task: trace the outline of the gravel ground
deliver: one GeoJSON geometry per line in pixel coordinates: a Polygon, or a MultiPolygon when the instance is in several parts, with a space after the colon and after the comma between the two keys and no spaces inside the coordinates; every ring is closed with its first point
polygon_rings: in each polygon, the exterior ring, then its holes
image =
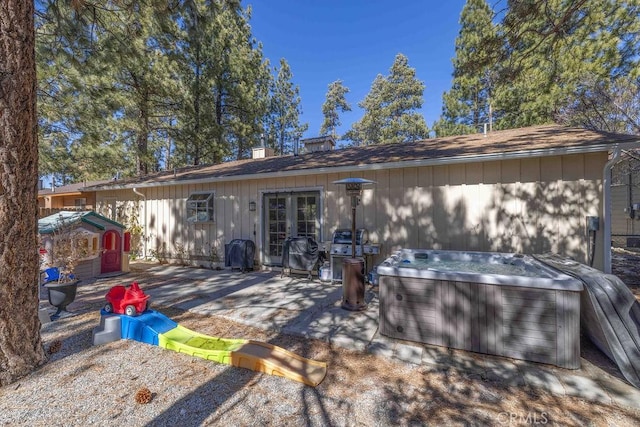
{"type": "Polygon", "coordinates": [[[276,344],[305,356],[328,362],[329,370],[325,381],[315,388],[285,379],[218,364],[136,342],[124,340],[100,346],[91,346],[91,330],[99,323],[99,313],[90,312],[59,320],[42,328],[46,350],[53,351],[48,362],[34,373],[11,385],[0,389],[0,424],[40,426],[99,425],[156,426],[239,425],[351,426],[362,425],[518,425],[536,422],[551,425],[599,425],[640,426],[640,413],[629,409],[567,397],[561,397],[504,381],[495,381],[450,369],[406,364],[400,362],[332,347],[325,343],[272,333],[216,317],[204,316],[162,307],[163,311],[184,326],[209,334],[231,337],[243,336],[276,344]],[[151,401],[146,404],[136,403],[136,392],[145,387],[151,392],[151,401]]]}
{"type": "MultiPolygon", "coordinates": [[[[300,338],[239,324],[218,316],[208,316],[167,307],[154,307],[185,327],[210,335],[232,338],[248,338],[272,343],[307,357],[328,362],[328,372],[324,382],[314,388],[289,380],[211,362],[137,342],[123,340],[99,346],[91,346],[92,329],[99,324],[99,307],[104,303],[99,291],[94,295],[84,295],[82,303],[74,306],[74,315],[43,326],[42,334],[49,361],[27,377],[0,389],[0,425],[17,426],[125,425],[129,426],[268,425],[316,426],[457,425],[491,425],[640,426],[640,412],[609,404],[556,395],[526,386],[509,378],[489,378],[445,366],[417,365],[331,346],[325,342],[300,338]],[[151,400],[147,403],[136,403],[136,396],[141,389],[149,389],[151,400]]],[[[118,283],[117,278],[101,282],[102,288],[118,283]]]]}

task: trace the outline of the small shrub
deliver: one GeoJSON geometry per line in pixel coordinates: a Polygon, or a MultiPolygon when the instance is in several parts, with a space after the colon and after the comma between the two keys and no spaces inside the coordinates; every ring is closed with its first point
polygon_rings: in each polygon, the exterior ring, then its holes
{"type": "Polygon", "coordinates": [[[186,246],[180,243],[178,243],[174,242],[173,245],[175,249],[175,259],[177,260],[180,265],[184,266],[189,265],[189,256],[188,251],[186,246]]]}
{"type": "Polygon", "coordinates": [[[162,249],[159,250],[155,249],[150,249],[149,251],[151,258],[155,260],[160,264],[167,264],[168,262],[168,254],[166,250],[166,248],[163,243],[162,249]]]}

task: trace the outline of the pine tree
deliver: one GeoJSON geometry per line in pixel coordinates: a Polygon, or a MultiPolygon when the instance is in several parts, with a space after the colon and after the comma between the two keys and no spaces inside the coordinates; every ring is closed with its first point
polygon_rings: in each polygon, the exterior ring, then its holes
{"type": "Polygon", "coordinates": [[[183,0],[169,7],[162,1],[120,3],[112,1],[100,4],[90,1],[80,2],[76,10],[65,2],[44,0],[42,8],[38,55],[41,73],[45,78],[40,93],[43,172],[59,175],[61,180],[88,178],[99,173],[109,176],[119,172],[129,175],[188,164],[217,163],[230,158],[247,156],[249,146],[257,143],[267,115],[271,75],[261,49],[252,37],[249,25],[250,7],[243,11],[238,0],[183,0]]]}
{"type": "Polygon", "coordinates": [[[339,116],[339,112],[343,112],[351,111],[351,107],[346,99],[346,95],[349,91],[349,90],[340,79],[329,84],[326,99],[322,106],[322,111],[324,118],[320,131],[320,135],[327,135],[329,134],[338,140],[337,129],[341,124],[339,116]]]}
{"type": "Polygon", "coordinates": [[[361,120],[353,124],[352,128],[345,137],[360,145],[414,141],[428,136],[428,128],[423,116],[415,111],[422,107],[423,100],[424,84],[416,78],[415,70],[409,66],[407,57],[398,53],[387,77],[379,75],[375,78],[370,91],[362,102],[357,104],[366,111],[361,120]]]}
{"type": "Polygon", "coordinates": [[[239,56],[243,79],[242,83],[235,86],[233,92],[236,103],[234,107],[235,114],[230,118],[228,127],[229,131],[229,139],[233,144],[233,149],[235,153],[235,158],[239,159],[251,157],[251,148],[258,145],[260,141],[260,136],[263,132],[263,125],[269,111],[269,92],[272,82],[272,76],[269,69],[269,62],[263,59],[261,46],[253,47],[245,45],[242,49],[246,52],[239,56]]]}
{"type": "Polygon", "coordinates": [[[365,99],[358,104],[359,107],[365,110],[363,117],[358,121],[352,124],[351,128],[345,135],[345,139],[350,140],[357,145],[366,145],[375,144],[383,140],[382,135],[383,129],[386,121],[384,116],[383,105],[385,102],[383,93],[386,82],[384,76],[378,73],[373,82],[371,88],[365,99]]]}
{"type": "Polygon", "coordinates": [[[527,126],[558,121],[569,123],[600,124],[609,128],[620,128],[619,115],[613,117],[613,105],[604,106],[605,100],[619,97],[621,88],[630,87],[625,77],[638,75],[638,61],[640,50],[640,6],[637,2],[548,0],[536,2],[508,1],[503,21],[495,28],[490,24],[490,14],[486,4],[479,0],[468,0],[461,16],[461,30],[456,43],[453,88],[444,95],[443,115],[434,127],[439,136],[477,131],[483,122],[492,121],[483,112],[490,111],[485,101],[490,99],[494,127],[500,129],[527,126]]]}
{"type": "Polygon", "coordinates": [[[235,14],[231,25],[224,26],[229,41],[228,70],[225,74],[228,88],[224,116],[224,131],[225,139],[234,157],[239,159],[250,156],[250,148],[258,144],[260,136],[263,131],[263,123],[268,113],[269,101],[269,89],[272,79],[269,69],[269,63],[263,57],[262,46],[253,39],[248,21],[252,12],[249,7],[243,14],[235,14]]]}
{"type": "Polygon", "coordinates": [[[501,116],[496,124],[500,128],[520,127],[556,121],[563,108],[571,103],[577,93],[585,87],[584,82],[594,81],[608,81],[633,71],[639,53],[638,30],[638,4],[631,2],[588,0],[577,2],[565,0],[547,0],[543,2],[525,2],[511,1],[503,22],[503,31],[508,54],[496,90],[496,108],[501,116]]]}
{"type": "Polygon", "coordinates": [[[216,140],[215,107],[214,98],[210,90],[214,83],[211,68],[216,61],[209,46],[217,42],[218,27],[216,23],[216,15],[219,10],[217,2],[211,3],[205,1],[194,0],[184,2],[174,18],[178,23],[178,30],[175,36],[175,48],[172,52],[175,61],[178,65],[178,75],[182,88],[181,95],[178,99],[178,108],[177,121],[174,127],[175,147],[174,157],[170,162],[174,167],[188,164],[200,165],[207,156],[207,144],[216,140]]]}
{"type": "Polygon", "coordinates": [[[87,179],[101,178],[125,167],[122,154],[124,147],[111,140],[105,127],[93,118],[109,116],[105,107],[92,98],[97,89],[95,85],[84,83],[91,80],[83,67],[91,57],[93,39],[91,27],[83,14],[65,2],[41,2],[36,15],[36,56],[38,71],[38,105],[40,169],[40,175],[52,175],[55,181],[62,184],[87,179]]]}
{"type": "Polygon", "coordinates": [[[225,136],[225,106],[228,99],[230,87],[228,78],[235,78],[236,74],[230,67],[230,57],[233,51],[233,35],[237,31],[236,18],[242,13],[237,2],[199,0],[185,1],[179,14],[174,18],[180,25],[180,32],[176,44],[179,48],[175,54],[175,59],[180,65],[180,76],[184,89],[180,104],[180,113],[176,131],[176,147],[179,163],[186,164],[219,163],[230,151],[225,136]]]}
{"type": "Polygon", "coordinates": [[[112,21],[119,18],[119,22],[109,25],[109,31],[101,40],[101,45],[93,63],[98,69],[94,74],[98,86],[102,88],[97,98],[108,105],[112,105],[114,114],[117,119],[112,121],[113,126],[111,134],[115,139],[121,138],[135,162],[135,174],[144,175],[159,169],[159,152],[166,137],[166,132],[175,116],[173,101],[180,88],[176,83],[174,65],[166,53],[170,46],[166,37],[168,32],[165,26],[172,24],[153,7],[142,2],[130,14],[124,13],[109,16],[112,21]],[[115,84],[115,89],[108,86],[115,84]]]}
{"type": "Polygon", "coordinates": [[[293,75],[287,62],[284,58],[280,60],[280,67],[277,71],[277,75],[273,83],[271,90],[270,115],[268,127],[269,129],[270,140],[274,143],[277,151],[280,155],[291,152],[294,141],[301,137],[304,131],[308,128],[308,124],[299,124],[299,117],[302,113],[300,106],[299,88],[291,82],[293,75]]]}
{"type": "Polygon", "coordinates": [[[443,95],[443,109],[441,118],[434,126],[437,136],[458,135],[478,132],[482,125],[492,121],[492,109],[491,104],[492,88],[495,80],[498,55],[501,45],[496,28],[492,21],[493,13],[485,0],[468,0],[461,13],[460,22],[461,27],[455,43],[455,56],[452,62],[454,66],[452,88],[443,95]]]}
{"type": "Polygon", "coordinates": [[[257,143],[267,111],[267,106],[270,72],[262,54],[262,49],[252,37],[249,22],[251,9],[242,10],[238,1],[226,0],[212,2],[208,0],[193,0],[184,2],[174,17],[179,27],[175,43],[174,59],[179,65],[179,77],[183,88],[179,103],[179,116],[174,128],[175,142],[174,165],[191,164],[218,163],[229,158],[242,158],[246,156],[251,145],[257,143]]]}
{"type": "Polygon", "coordinates": [[[589,65],[591,70],[577,81],[576,90],[569,95],[568,101],[555,117],[558,121],[572,125],[583,126],[590,129],[624,133],[640,134],[640,55],[640,4],[631,2],[608,2],[600,5],[601,10],[597,13],[593,11],[594,16],[589,20],[591,28],[580,28],[581,36],[592,40],[588,43],[582,43],[588,48],[582,57],[575,60],[589,65]],[[603,78],[603,72],[609,75],[603,78]]]}
{"type": "MultiPolygon", "coordinates": [[[[50,87],[56,88],[63,97],[55,100],[52,105],[62,107],[59,114],[64,118],[60,122],[54,114],[46,119],[51,126],[65,125],[62,132],[67,134],[67,141],[52,139],[71,155],[78,169],[92,171],[96,169],[117,171],[122,166],[128,168],[122,172],[130,174],[145,174],[159,167],[158,154],[174,116],[172,100],[178,90],[172,63],[167,57],[168,43],[166,35],[171,33],[171,21],[167,20],[166,8],[159,3],[134,2],[127,4],[115,1],[97,4],[88,1],[68,6],[64,2],[51,1],[42,7],[43,24],[48,31],[40,33],[52,35],[57,43],[53,52],[57,67],[64,67],[64,79],[52,81],[50,87]],[[106,153],[112,154],[104,162],[96,159],[106,153]]],[[[40,55],[40,69],[46,68],[49,60],[44,45],[51,41],[46,36],[38,40],[40,55]]],[[[52,101],[52,97],[42,96],[41,103],[45,112],[54,110],[46,103],[52,101]]],[[[44,141],[50,138],[44,133],[44,141]]]]}
{"type": "Polygon", "coordinates": [[[218,38],[208,45],[211,50],[213,86],[208,89],[213,93],[214,109],[213,122],[215,126],[215,132],[213,136],[213,148],[210,157],[210,163],[219,163],[225,158],[231,155],[232,151],[228,125],[237,114],[239,106],[239,100],[234,98],[234,89],[245,78],[240,67],[239,46],[244,44],[248,27],[239,2],[234,0],[220,1],[221,9],[216,18],[216,24],[218,28],[218,38]]]}

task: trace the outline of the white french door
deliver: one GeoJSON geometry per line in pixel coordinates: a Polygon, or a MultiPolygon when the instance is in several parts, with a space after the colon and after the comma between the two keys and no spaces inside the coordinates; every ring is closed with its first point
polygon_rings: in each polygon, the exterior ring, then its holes
{"type": "Polygon", "coordinates": [[[263,241],[264,264],[269,265],[282,265],[282,253],[284,240],[288,237],[311,237],[319,242],[320,230],[320,193],[317,191],[306,192],[268,193],[264,195],[263,204],[263,228],[264,232],[263,241]]]}

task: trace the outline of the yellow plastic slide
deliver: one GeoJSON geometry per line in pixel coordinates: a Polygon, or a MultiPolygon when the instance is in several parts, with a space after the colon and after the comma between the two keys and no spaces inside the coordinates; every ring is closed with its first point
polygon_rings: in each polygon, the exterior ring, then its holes
{"type": "Polygon", "coordinates": [[[158,335],[158,345],[164,348],[218,362],[269,374],[285,377],[314,387],[321,383],[326,375],[327,367],[326,363],[305,358],[280,347],[270,344],[251,340],[218,338],[200,334],[179,325],[173,329],[158,335]]]}

